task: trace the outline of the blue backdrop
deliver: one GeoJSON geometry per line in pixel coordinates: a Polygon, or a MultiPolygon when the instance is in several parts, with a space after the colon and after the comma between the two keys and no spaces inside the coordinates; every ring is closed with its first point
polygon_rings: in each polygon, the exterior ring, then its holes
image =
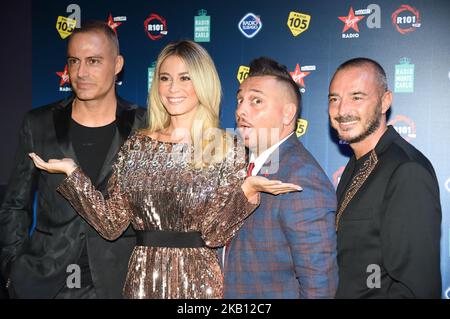
{"type": "Polygon", "coordinates": [[[33,48],[33,67],[32,72],[33,108],[64,97],[70,93],[65,72],[66,35],[70,34],[71,25],[91,19],[109,20],[117,32],[121,45],[121,51],[126,61],[118,91],[125,98],[145,107],[152,66],[159,51],[170,41],[184,38],[201,42],[214,59],[221,78],[224,95],[221,120],[224,127],[234,127],[235,93],[251,59],[263,55],[272,57],[286,65],[303,89],[303,102],[302,121],[298,130],[301,140],[317,159],[336,186],[347,159],[345,148],[334,136],[329,127],[327,111],[327,97],[329,80],[335,69],[341,62],[356,56],[370,57],[380,62],[387,72],[389,86],[395,94],[389,122],[408,140],[425,154],[434,165],[439,180],[443,213],[442,254],[443,297],[450,297],[450,250],[449,240],[450,222],[450,36],[450,2],[446,0],[432,0],[324,1],[310,0],[298,1],[280,0],[271,2],[238,0],[218,1],[164,1],[160,0],[150,1],[64,1],[34,0],[32,4],[33,48]]]}

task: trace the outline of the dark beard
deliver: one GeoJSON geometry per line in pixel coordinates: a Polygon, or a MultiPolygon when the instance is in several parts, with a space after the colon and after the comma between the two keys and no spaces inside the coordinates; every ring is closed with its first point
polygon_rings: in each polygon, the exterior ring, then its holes
{"type": "Polygon", "coordinates": [[[357,143],[362,141],[366,138],[372,134],[380,127],[381,121],[381,105],[378,105],[376,109],[373,117],[371,118],[365,131],[364,131],[359,135],[355,137],[348,139],[344,139],[343,137],[339,136],[340,139],[350,144],[357,143]]]}

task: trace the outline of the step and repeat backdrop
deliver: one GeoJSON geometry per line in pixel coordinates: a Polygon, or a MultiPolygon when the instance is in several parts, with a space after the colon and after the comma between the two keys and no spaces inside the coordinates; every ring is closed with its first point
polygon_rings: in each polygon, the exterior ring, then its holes
{"type": "Polygon", "coordinates": [[[222,81],[224,95],[221,117],[222,127],[234,128],[235,95],[240,82],[247,76],[249,60],[262,55],[272,57],[287,66],[303,94],[303,109],[297,131],[299,138],[318,160],[336,187],[348,157],[348,149],[337,140],[329,126],[327,111],[327,97],[330,78],[338,65],[349,58],[360,56],[372,58],[380,62],[386,70],[389,86],[395,95],[389,121],[403,137],[423,152],[433,163],[439,179],[443,214],[442,233],[442,257],[443,297],[450,298],[450,132],[450,0],[385,0],[361,1],[303,0],[254,1],[240,0],[217,1],[171,0],[97,1],[33,0],[32,5],[32,84],[33,108],[71,95],[65,56],[67,40],[73,29],[92,19],[106,20],[118,35],[126,66],[118,81],[118,92],[123,97],[145,107],[147,94],[151,81],[158,52],[171,40],[191,39],[203,45],[214,59],[222,81]]]}

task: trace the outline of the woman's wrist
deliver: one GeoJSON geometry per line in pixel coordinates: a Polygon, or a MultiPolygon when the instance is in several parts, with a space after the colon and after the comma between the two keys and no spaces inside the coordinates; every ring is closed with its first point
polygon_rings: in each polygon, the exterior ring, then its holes
{"type": "Polygon", "coordinates": [[[75,165],[69,169],[65,172],[67,176],[69,176],[76,170],[78,166],[75,165]]]}

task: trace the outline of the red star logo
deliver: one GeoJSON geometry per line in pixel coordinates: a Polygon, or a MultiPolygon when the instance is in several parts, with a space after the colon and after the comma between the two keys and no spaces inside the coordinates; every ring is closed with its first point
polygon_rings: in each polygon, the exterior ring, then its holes
{"type": "Polygon", "coordinates": [[[68,68],[67,64],[66,64],[63,72],[56,72],[57,75],[61,78],[60,83],[60,87],[62,87],[66,84],[68,84],[70,79],[69,80],[68,68]]]}
{"type": "Polygon", "coordinates": [[[290,72],[290,74],[294,81],[298,84],[303,87],[305,87],[304,80],[304,78],[310,74],[310,72],[302,72],[300,69],[300,68],[299,64],[297,64],[294,72],[290,72]]]}
{"type": "Polygon", "coordinates": [[[111,26],[111,30],[112,28],[117,35],[117,31],[116,28],[118,27],[123,23],[121,22],[116,22],[114,21],[111,13],[109,14],[111,15],[109,15],[107,23],[110,28],[111,26]]]}
{"type": "Polygon", "coordinates": [[[359,34],[359,31],[358,22],[362,20],[365,17],[363,16],[355,16],[354,11],[352,7],[351,6],[348,15],[348,16],[341,17],[337,17],[345,24],[343,31],[341,32],[343,33],[350,29],[351,28],[358,32],[359,34]]]}

